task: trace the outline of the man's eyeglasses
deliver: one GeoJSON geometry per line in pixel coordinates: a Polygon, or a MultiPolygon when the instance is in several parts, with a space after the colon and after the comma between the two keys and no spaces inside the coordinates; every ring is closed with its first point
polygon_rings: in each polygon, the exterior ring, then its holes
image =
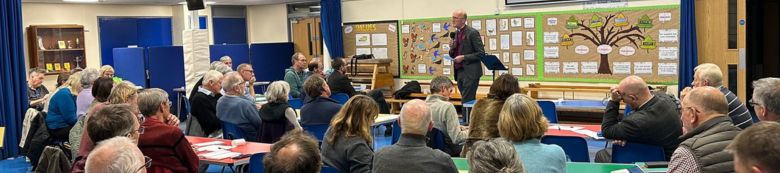
{"type": "Polygon", "coordinates": [[[761,104],[756,102],[754,99],[750,99],[748,102],[748,104],[752,107],[754,107],[758,105],[761,106],[761,104]]]}
{"type": "Polygon", "coordinates": [[[144,161],[145,161],[144,165],[143,165],[134,172],[138,172],[142,170],[143,169],[149,168],[151,165],[152,159],[150,157],[146,156],[144,156],[144,161]]]}

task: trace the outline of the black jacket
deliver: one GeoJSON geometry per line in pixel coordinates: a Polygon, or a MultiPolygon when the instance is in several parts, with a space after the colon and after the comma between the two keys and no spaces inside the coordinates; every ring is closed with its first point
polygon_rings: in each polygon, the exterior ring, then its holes
{"type": "Polygon", "coordinates": [[[655,96],[642,106],[632,112],[630,116],[624,118],[619,115],[619,103],[610,101],[606,108],[602,124],[602,129],[604,137],[608,139],[626,140],[627,141],[662,146],[665,152],[667,161],[670,158],[673,152],[678,146],[680,142],[679,138],[682,134],[682,127],[680,118],[680,114],[675,103],[671,98],[663,96],[655,96]]]}
{"type": "Polygon", "coordinates": [[[220,120],[216,117],[216,106],[217,102],[222,95],[219,93],[213,93],[213,96],[204,94],[203,92],[198,92],[196,87],[194,94],[190,97],[191,109],[191,114],[195,117],[197,117],[198,122],[206,135],[210,134],[217,130],[221,129],[221,124],[220,120]]]}
{"type": "Polygon", "coordinates": [[[308,125],[329,124],[331,120],[338,112],[341,108],[341,105],[334,100],[326,97],[319,96],[310,100],[303,105],[301,109],[300,121],[301,125],[308,125]]]}
{"type": "Polygon", "coordinates": [[[344,74],[338,71],[334,71],[327,79],[327,83],[330,88],[332,93],[345,93],[349,95],[351,97],[353,96],[357,93],[351,83],[353,81],[350,79],[344,74]]]}
{"type": "MultiPolygon", "coordinates": [[[[473,80],[477,80],[483,75],[483,71],[481,59],[481,55],[485,52],[484,48],[484,44],[480,35],[479,31],[467,25],[465,25],[462,30],[458,32],[464,32],[464,37],[463,41],[459,44],[460,50],[460,54],[464,55],[463,66],[463,70],[456,70],[457,78],[461,78],[466,77],[473,80]]],[[[449,50],[449,55],[455,55],[451,58],[455,58],[457,55],[454,48],[449,50]]],[[[457,32],[456,32],[454,37],[452,38],[457,38],[457,32]]]]}

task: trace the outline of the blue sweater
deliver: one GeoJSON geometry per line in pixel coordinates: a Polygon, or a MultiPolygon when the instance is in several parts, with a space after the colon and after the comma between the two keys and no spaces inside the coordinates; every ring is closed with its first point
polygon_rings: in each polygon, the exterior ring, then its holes
{"type": "Polygon", "coordinates": [[[217,101],[216,110],[216,114],[219,120],[235,124],[242,130],[245,136],[244,136],[247,141],[256,141],[257,136],[257,132],[260,128],[261,122],[258,111],[255,106],[255,104],[247,99],[243,96],[224,95],[217,101]]]}
{"type": "Polygon", "coordinates": [[[69,88],[62,88],[57,91],[50,99],[47,117],[46,117],[45,121],[49,129],[57,129],[72,126],[76,123],[77,119],[76,114],[76,101],[69,88]]]}
{"type": "Polygon", "coordinates": [[[539,139],[530,139],[514,143],[515,148],[522,162],[525,172],[534,172],[557,173],[564,173],[566,166],[566,156],[562,148],[556,145],[542,144],[539,139]]]}

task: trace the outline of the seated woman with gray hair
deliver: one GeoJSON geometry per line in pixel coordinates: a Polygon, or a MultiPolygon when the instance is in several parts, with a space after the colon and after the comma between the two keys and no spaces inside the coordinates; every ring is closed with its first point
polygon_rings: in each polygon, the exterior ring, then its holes
{"type": "Polygon", "coordinates": [[[472,151],[466,155],[470,168],[469,172],[474,173],[523,173],[524,171],[523,166],[520,160],[520,156],[516,153],[513,145],[504,139],[494,138],[495,139],[476,141],[472,147],[472,151]]]}
{"type": "Polygon", "coordinates": [[[143,134],[139,135],[138,146],[144,154],[152,159],[152,163],[151,167],[147,168],[147,172],[188,172],[193,173],[198,171],[199,158],[193,150],[190,142],[186,139],[184,134],[178,127],[178,123],[173,123],[170,121],[179,121],[168,118],[175,115],[170,113],[171,102],[168,98],[168,94],[163,90],[158,88],[153,88],[144,90],[138,94],[138,108],[145,118],[145,120],[141,125],[145,129],[143,134]]]}
{"type": "Polygon", "coordinates": [[[302,129],[297,120],[297,115],[293,108],[288,103],[290,88],[288,83],[284,81],[276,81],[270,84],[266,92],[268,103],[264,104],[259,111],[260,117],[262,121],[262,125],[258,133],[258,141],[265,143],[273,143],[277,141],[288,131],[295,129],[302,129]]]}

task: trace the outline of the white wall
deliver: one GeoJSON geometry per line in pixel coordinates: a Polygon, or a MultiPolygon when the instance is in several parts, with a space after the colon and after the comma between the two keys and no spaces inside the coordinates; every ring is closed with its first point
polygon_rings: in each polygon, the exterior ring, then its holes
{"type": "Polygon", "coordinates": [[[277,4],[275,5],[265,5],[247,6],[247,20],[249,40],[250,43],[259,43],[282,42],[289,42],[288,33],[288,29],[287,8],[285,4],[277,4]]]}

